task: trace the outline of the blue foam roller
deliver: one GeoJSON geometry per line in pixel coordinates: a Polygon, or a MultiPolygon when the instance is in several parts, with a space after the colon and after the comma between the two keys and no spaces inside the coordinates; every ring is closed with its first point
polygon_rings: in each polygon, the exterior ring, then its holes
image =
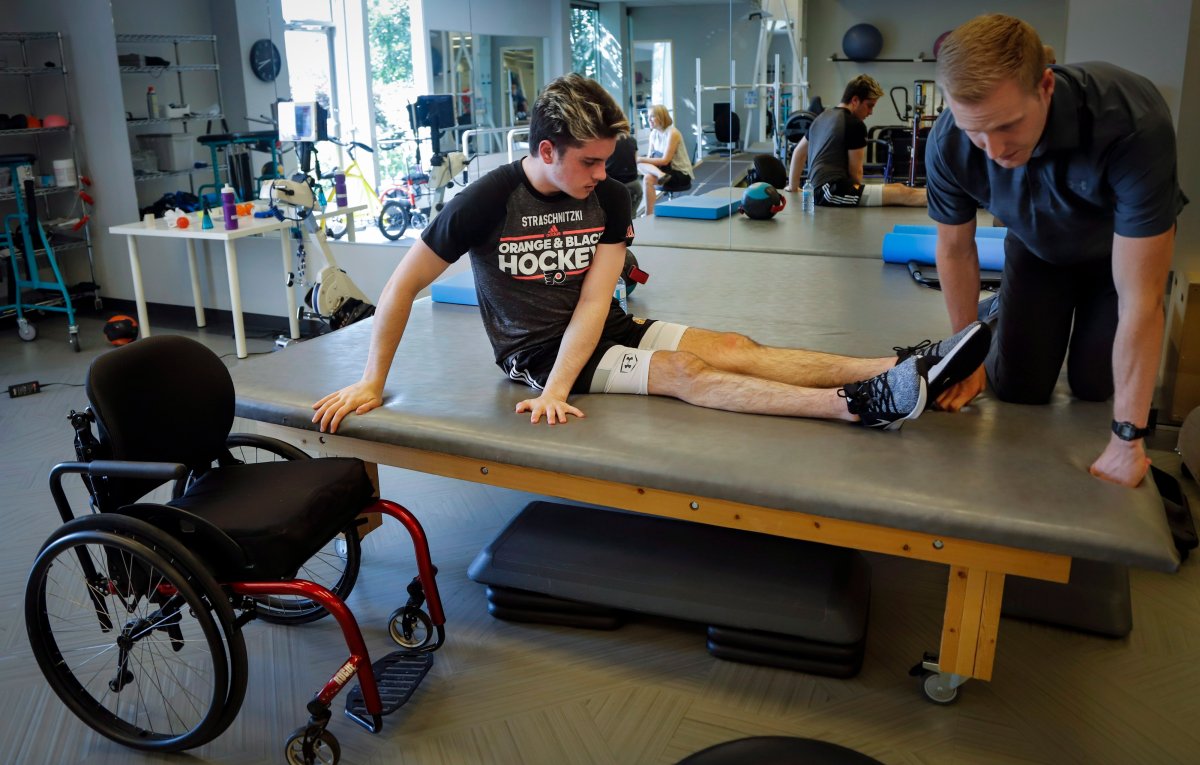
{"type": "MultiPolygon", "coordinates": [[[[936,226],[929,225],[896,224],[893,229],[892,233],[903,234],[932,235],[936,235],[937,231],[936,226]]],[[[992,238],[1003,239],[1007,233],[1007,227],[977,227],[976,232],[976,238],[992,238]]]]}
{"type": "MultiPolygon", "coordinates": [[[[935,236],[908,234],[889,233],[884,235],[882,255],[885,262],[906,264],[911,261],[927,265],[936,265],[935,251],[937,238],[935,236]]],[[[975,238],[979,256],[979,267],[984,270],[1002,271],[1004,263],[1004,243],[1002,239],[990,238],[975,238]]]]}
{"type": "Polygon", "coordinates": [[[472,272],[468,270],[434,283],[430,287],[430,294],[433,301],[438,302],[474,306],[479,304],[472,272]]]}

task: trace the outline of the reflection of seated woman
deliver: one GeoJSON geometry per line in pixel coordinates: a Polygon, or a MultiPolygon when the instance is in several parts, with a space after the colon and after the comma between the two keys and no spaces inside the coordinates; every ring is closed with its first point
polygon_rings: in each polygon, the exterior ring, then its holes
{"type": "Polygon", "coordinates": [[[647,215],[653,214],[658,186],[667,191],[685,188],[691,185],[693,170],[680,131],[673,126],[671,117],[663,105],[657,104],[650,108],[650,127],[649,145],[650,157],[638,157],[638,170],[643,174],[647,215]]]}

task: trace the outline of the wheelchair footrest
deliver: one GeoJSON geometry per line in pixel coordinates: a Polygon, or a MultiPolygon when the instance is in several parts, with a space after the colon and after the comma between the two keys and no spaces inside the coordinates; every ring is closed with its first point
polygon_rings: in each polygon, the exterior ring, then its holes
{"type": "MultiPolygon", "coordinates": [[[[372,663],[372,670],[376,680],[382,704],[382,715],[388,715],[394,712],[407,702],[433,665],[433,654],[396,651],[372,663]]],[[[370,718],[360,685],[355,685],[346,697],[346,714],[365,719],[370,718]]]]}

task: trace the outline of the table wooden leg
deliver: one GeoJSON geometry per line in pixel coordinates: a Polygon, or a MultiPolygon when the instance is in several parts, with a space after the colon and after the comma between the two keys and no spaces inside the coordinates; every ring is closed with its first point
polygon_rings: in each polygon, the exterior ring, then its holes
{"type": "Polygon", "coordinates": [[[146,304],[146,300],[140,267],[140,260],[135,236],[128,234],[127,239],[130,259],[131,271],[138,317],[139,333],[141,337],[151,337],[151,331],[146,304]]]}
{"type": "Polygon", "coordinates": [[[206,326],[206,318],[200,289],[194,242],[191,238],[185,240],[187,252],[188,262],[196,321],[196,325],[201,328],[206,326]]]}
{"type": "Polygon", "coordinates": [[[241,359],[248,357],[242,307],[240,297],[240,285],[238,277],[237,260],[235,243],[233,239],[226,241],[225,245],[231,305],[231,310],[234,328],[235,342],[237,357],[241,359]]]}
{"type": "Polygon", "coordinates": [[[938,663],[941,672],[984,680],[991,678],[998,632],[1005,574],[958,566],[951,566],[938,663]]]}

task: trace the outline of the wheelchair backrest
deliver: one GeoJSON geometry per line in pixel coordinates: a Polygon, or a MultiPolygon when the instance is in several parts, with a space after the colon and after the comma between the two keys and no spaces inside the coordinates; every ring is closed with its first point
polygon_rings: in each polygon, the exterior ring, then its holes
{"type": "MultiPolygon", "coordinates": [[[[200,472],[227,453],[224,444],[234,419],[234,388],[228,371],[217,355],[196,341],[180,336],[165,335],[145,338],[97,357],[89,369],[85,389],[96,417],[100,442],[106,448],[108,459],[181,463],[200,472]]],[[[109,498],[119,506],[134,501],[156,487],[144,481],[112,480],[107,487],[109,498]]]]}

